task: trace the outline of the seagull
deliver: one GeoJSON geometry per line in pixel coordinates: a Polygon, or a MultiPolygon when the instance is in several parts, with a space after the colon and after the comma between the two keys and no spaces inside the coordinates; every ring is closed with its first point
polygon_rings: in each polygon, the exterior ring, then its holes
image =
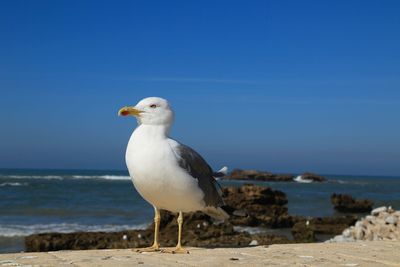
{"type": "Polygon", "coordinates": [[[174,113],[167,100],[159,97],[149,97],[140,101],[134,106],[125,106],[118,111],[118,116],[132,116],[136,117],[138,125],[131,135],[126,151],[126,164],[134,186],[140,195],[153,206],[155,211],[154,220],[154,241],[152,246],[137,250],[142,252],[160,251],[170,253],[189,253],[181,244],[183,213],[188,212],[202,211],[219,221],[227,219],[229,215],[221,208],[224,204],[222,197],[222,190],[215,178],[225,175],[228,167],[224,167],[215,173],[201,155],[191,148],[169,137],[169,132],[174,120],[174,113]],[[161,250],[158,239],[160,220],[160,209],[180,214],[177,219],[178,227],[178,241],[176,247],[171,249],[161,250]]]}

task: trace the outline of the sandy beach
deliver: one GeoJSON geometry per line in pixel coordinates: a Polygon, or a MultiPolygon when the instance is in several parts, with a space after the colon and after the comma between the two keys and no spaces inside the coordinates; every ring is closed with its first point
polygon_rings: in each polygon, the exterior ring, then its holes
{"type": "Polygon", "coordinates": [[[220,248],[214,249],[190,248],[190,254],[167,254],[158,252],[152,253],[141,253],[135,252],[130,249],[105,250],[65,251],[33,253],[0,254],[0,266],[134,266],[138,265],[145,266],[234,266],[238,265],[245,266],[400,266],[400,242],[388,241],[365,241],[363,242],[339,243],[288,244],[239,248],[220,248]]]}

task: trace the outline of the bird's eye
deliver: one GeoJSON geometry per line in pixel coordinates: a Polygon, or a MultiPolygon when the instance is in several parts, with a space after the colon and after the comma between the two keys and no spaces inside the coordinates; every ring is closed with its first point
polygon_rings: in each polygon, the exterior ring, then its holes
{"type": "Polygon", "coordinates": [[[156,104],[152,104],[151,106],[150,104],[150,108],[156,108],[158,106],[156,104]]]}

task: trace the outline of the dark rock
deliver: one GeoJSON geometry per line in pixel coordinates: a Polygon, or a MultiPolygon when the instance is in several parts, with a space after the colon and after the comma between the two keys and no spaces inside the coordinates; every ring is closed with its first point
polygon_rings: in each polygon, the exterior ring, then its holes
{"type": "Polygon", "coordinates": [[[225,203],[236,211],[236,213],[247,214],[247,216],[235,216],[235,212],[230,218],[229,221],[234,225],[256,226],[279,227],[289,227],[293,224],[291,220],[291,216],[288,215],[288,211],[286,206],[287,202],[287,197],[283,192],[266,187],[249,184],[246,184],[240,187],[228,187],[223,189],[225,203]]]}
{"type": "Polygon", "coordinates": [[[372,201],[365,199],[357,200],[352,197],[352,196],[345,194],[333,194],[331,197],[331,202],[334,206],[334,209],[340,212],[346,212],[361,213],[370,212],[374,203],[372,201]]]}
{"type": "MultiPolygon", "coordinates": [[[[227,176],[223,179],[244,180],[269,181],[270,182],[293,182],[295,177],[291,174],[276,174],[269,172],[253,170],[247,170],[235,169],[227,176]]],[[[303,180],[310,180],[316,182],[321,182],[326,181],[326,178],[320,175],[314,173],[308,172],[304,172],[301,176],[303,180]]]]}
{"type": "Polygon", "coordinates": [[[308,219],[300,217],[296,217],[294,220],[296,221],[292,228],[292,233],[293,237],[296,242],[313,242],[317,241],[316,235],[334,236],[342,233],[344,229],[348,228],[348,227],[353,225],[357,220],[357,216],[343,216],[341,217],[320,217],[312,218],[308,219]]]}
{"type": "Polygon", "coordinates": [[[48,233],[31,235],[25,238],[25,250],[28,252],[39,252],[71,249],[69,250],[86,249],[127,248],[134,247],[140,247],[146,245],[151,237],[151,233],[149,231],[141,230],[135,230],[131,231],[125,231],[112,233],[104,232],[79,232],[66,234],[56,233],[48,233]],[[122,237],[126,234],[126,240],[122,237]]]}
{"type": "Polygon", "coordinates": [[[304,243],[315,242],[316,240],[315,235],[315,231],[313,227],[311,227],[304,222],[297,222],[292,228],[292,234],[295,241],[298,242],[304,243]]]}
{"type": "MultiPolygon", "coordinates": [[[[252,240],[257,240],[260,245],[276,243],[285,243],[289,242],[287,239],[281,236],[265,235],[260,234],[254,235],[244,232],[238,232],[234,230],[233,225],[228,222],[226,223],[214,224],[210,217],[200,212],[186,214],[184,221],[184,235],[183,244],[189,246],[211,247],[242,246],[248,246],[252,240]]],[[[176,245],[178,229],[175,217],[162,231],[160,240],[164,240],[167,246],[172,246],[176,245]]]]}
{"type": "Polygon", "coordinates": [[[248,170],[234,169],[225,179],[247,180],[267,181],[280,182],[292,182],[294,177],[293,175],[289,174],[273,174],[273,173],[254,170],[248,170]]]}

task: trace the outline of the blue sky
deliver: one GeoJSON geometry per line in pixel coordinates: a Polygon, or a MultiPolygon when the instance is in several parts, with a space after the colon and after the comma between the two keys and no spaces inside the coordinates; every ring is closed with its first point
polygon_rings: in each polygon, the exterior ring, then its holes
{"type": "Polygon", "coordinates": [[[400,175],[400,2],[394,1],[130,1],[17,1],[0,2],[0,168],[51,168],[124,169],[125,146],[136,123],[133,119],[117,118],[117,110],[122,106],[135,103],[145,96],[161,96],[169,99],[176,112],[176,121],[171,136],[197,149],[215,169],[221,166],[262,169],[277,172],[299,172],[307,170],[323,173],[344,174],[371,174],[400,175]]]}

